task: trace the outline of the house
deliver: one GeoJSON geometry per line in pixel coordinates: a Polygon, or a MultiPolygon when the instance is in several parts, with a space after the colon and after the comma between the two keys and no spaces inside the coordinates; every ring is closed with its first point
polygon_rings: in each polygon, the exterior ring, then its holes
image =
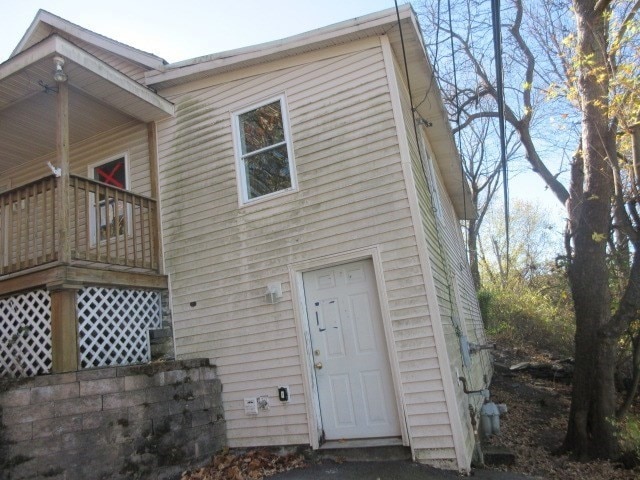
{"type": "Polygon", "coordinates": [[[218,368],[230,447],[309,445],[316,448],[333,444],[406,445],[417,461],[467,472],[475,449],[479,409],[493,373],[458,222],[474,213],[445,111],[414,13],[408,5],[350,20],[282,40],[171,64],[41,10],[9,60],[0,65],[0,213],[0,288],[3,330],[14,329],[2,342],[38,344],[39,351],[22,350],[37,366],[5,366],[3,373],[31,375],[145,361],[151,357],[146,335],[165,339],[170,329],[177,359],[209,358],[218,368]],[[135,327],[126,336],[115,338],[124,320],[135,327]],[[28,339],[35,329],[41,333],[36,343],[28,339]],[[23,326],[34,315],[38,328],[23,326]]]}

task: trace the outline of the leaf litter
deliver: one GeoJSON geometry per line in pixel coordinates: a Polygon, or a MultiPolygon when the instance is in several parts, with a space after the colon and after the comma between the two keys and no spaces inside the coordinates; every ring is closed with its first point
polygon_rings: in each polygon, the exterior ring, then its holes
{"type": "Polygon", "coordinates": [[[307,466],[304,456],[297,453],[282,455],[272,452],[266,449],[258,449],[239,452],[233,452],[226,449],[214,456],[209,464],[197,469],[184,471],[180,480],[259,480],[283,472],[298,468],[303,468],[307,466]]]}
{"type": "MultiPolygon", "coordinates": [[[[524,474],[537,478],[571,480],[634,480],[640,478],[640,467],[625,469],[621,463],[603,461],[579,462],[566,455],[555,454],[561,445],[566,429],[570,404],[571,386],[564,380],[537,378],[527,372],[502,372],[496,369],[491,387],[492,400],[497,403],[506,403],[509,412],[500,417],[501,435],[487,440],[489,444],[503,445],[516,454],[516,464],[486,468],[524,474]]],[[[232,451],[226,449],[213,457],[210,463],[203,467],[185,471],[180,480],[259,480],[283,472],[308,466],[305,457],[299,453],[280,455],[268,449],[263,448],[243,451],[232,451]]],[[[507,363],[521,361],[523,356],[542,362],[550,360],[536,352],[515,350],[498,356],[498,362],[507,363]]]]}
{"type": "MultiPolygon", "coordinates": [[[[538,378],[527,372],[507,372],[496,368],[491,387],[492,400],[496,403],[506,403],[509,412],[500,416],[501,432],[500,436],[490,438],[488,443],[505,446],[516,454],[515,465],[494,467],[490,468],[533,476],[538,478],[572,480],[628,480],[640,478],[640,468],[627,469],[620,463],[604,461],[580,462],[572,459],[569,455],[557,453],[561,447],[567,427],[571,398],[571,386],[565,379],[559,380],[538,378]]],[[[497,362],[508,365],[521,361],[523,356],[543,363],[551,360],[536,352],[511,351],[497,354],[497,362]]]]}

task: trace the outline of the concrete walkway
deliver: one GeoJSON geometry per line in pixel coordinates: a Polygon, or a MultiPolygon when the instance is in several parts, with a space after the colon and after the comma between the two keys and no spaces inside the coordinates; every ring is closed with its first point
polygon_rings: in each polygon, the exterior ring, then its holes
{"type": "MultiPolygon", "coordinates": [[[[312,480],[325,479],[348,480],[436,480],[461,479],[460,475],[456,472],[440,470],[408,461],[387,461],[349,462],[337,463],[325,460],[321,463],[313,464],[308,467],[274,475],[268,478],[272,480],[312,480]]],[[[535,478],[513,473],[490,470],[478,469],[473,471],[473,478],[485,480],[530,480],[535,478]]]]}

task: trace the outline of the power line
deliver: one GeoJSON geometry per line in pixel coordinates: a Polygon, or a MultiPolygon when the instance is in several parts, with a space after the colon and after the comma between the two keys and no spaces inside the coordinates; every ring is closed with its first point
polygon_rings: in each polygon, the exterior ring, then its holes
{"type": "MultiPolygon", "coordinates": [[[[460,125],[460,116],[461,114],[459,102],[459,95],[454,95],[455,100],[456,114],[455,120],[458,128],[457,135],[457,147],[460,158],[461,189],[462,191],[464,217],[467,216],[467,210],[465,188],[466,179],[462,162],[463,163],[460,125]]],[[[452,58],[453,78],[455,90],[457,91],[458,87],[456,61],[453,34],[453,29],[451,1],[447,0],[448,15],[448,19],[450,35],[450,45],[452,58]]],[[[468,246],[468,230],[465,229],[465,246],[468,246]]]]}
{"type": "Polygon", "coordinates": [[[506,240],[506,274],[508,278],[509,270],[510,244],[509,239],[509,205],[508,182],[508,170],[506,152],[506,134],[504,104],[504,90],[502,56],[501,20],[500,13],[500,0],[491,0],[494,51],[496,76],[496,97],[498,109],[498,114],[500,138],[500,149],[503,180],[504,212],[505,218],[506,240]]]}

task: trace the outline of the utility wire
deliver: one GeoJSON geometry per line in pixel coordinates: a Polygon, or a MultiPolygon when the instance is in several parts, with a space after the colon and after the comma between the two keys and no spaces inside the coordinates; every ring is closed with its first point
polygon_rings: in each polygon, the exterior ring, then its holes
{"type": "Polygon", "coordinates": [[[501,21],[500,12],[500,0],[491,0],[492,15],[493,37],[496,76],[497,101],[500,139],[500,149],[503,180],[504,211],[506,235],[506,263],[505,270],[507,279],[509,274],[510,253],[509,228],[509,203],[508,180],[508,171],[506,151],[506,134],[504,104],[504,91],[502,55],[501,21]]]}
{"type": "MultiPolygon", "coordinates": [[[[419,148],[421,143],[416,120],[416,107],[413,106],[413,99],[402,27],[400,19],[400,15],[397,0],[394,0],[401,45],[410,106],[412,110],[412,124],[417,145],[418,156],[421,164],[430,201],[434,214],[435,230],[439,253],[442,257],[443,267],[445,272],[447,292],[449,298],[450,314],[451,321],[454,331],[459,338],[462,334],[461,328],[454,319],[456,309],[460,315],[460,306],[457,300],[454,300],[452,293],[452,280],[455,282],[455,277],[452,279],[452,271],[448,252],[444,246],[440,231],[442,226],[439,223],[435,210],[434,193],[431,185],[437,181],[434,177],[432,180],[427,172],[426,162],[423,156],[423,148],[419,148]]],[[[465,366],[461,344],[460,348],[461,364],[463,371],[471,367],[465,366]]],[[[462,188],[464,207],[464,211],[466,214],[466,198],[464,194],[464,184],[462,188]]],[[[486,377],[485,367],[481,352],[481,368],[486,377]]],[[[450,28],[451,26],[451,15],[450,0],[448,0],[450,28]]],[[[461,163],[462,181],[465,181],[464,173],[461,163]]],[[[458,322],[465,322],[465,318],[458,318],[458,322]]],[[[457,86],[457,80],[454,73],[454,84],[457,86]]],[[[470,374],[468,381],[472,384],[472,379],[470,374]]],[[[453,53],[453,39],[452,41],[452,55],[453,53]]],[[[455,73],[455,61],[454,63],[454,71],[455,73]]]]}
{"type": "MultiPolygon", "coordinates": [[[[455,121],[458,128],[457,135],[457,146],[460,159],[461,190],[463,201],[463,215],[467,217],[466,192],[465,194],[466,178],[463,165],[461,138],[461,132],[459,128],[460,124],[460,118],[461,112],[459,104],[459,95],[454,95],[455,100],[456,114],[455,121]]],[[[453,79],[456,92],[458,87],[457,75],[456,60],[453,36],[453,29],[451,1],[447,0],[449,29],[450,33],[450,44],[452,59],[453,79]]],[[[464,237],[465,247],[468,245],[468,230],[465,228],[465,239],[464,237]]]]}

